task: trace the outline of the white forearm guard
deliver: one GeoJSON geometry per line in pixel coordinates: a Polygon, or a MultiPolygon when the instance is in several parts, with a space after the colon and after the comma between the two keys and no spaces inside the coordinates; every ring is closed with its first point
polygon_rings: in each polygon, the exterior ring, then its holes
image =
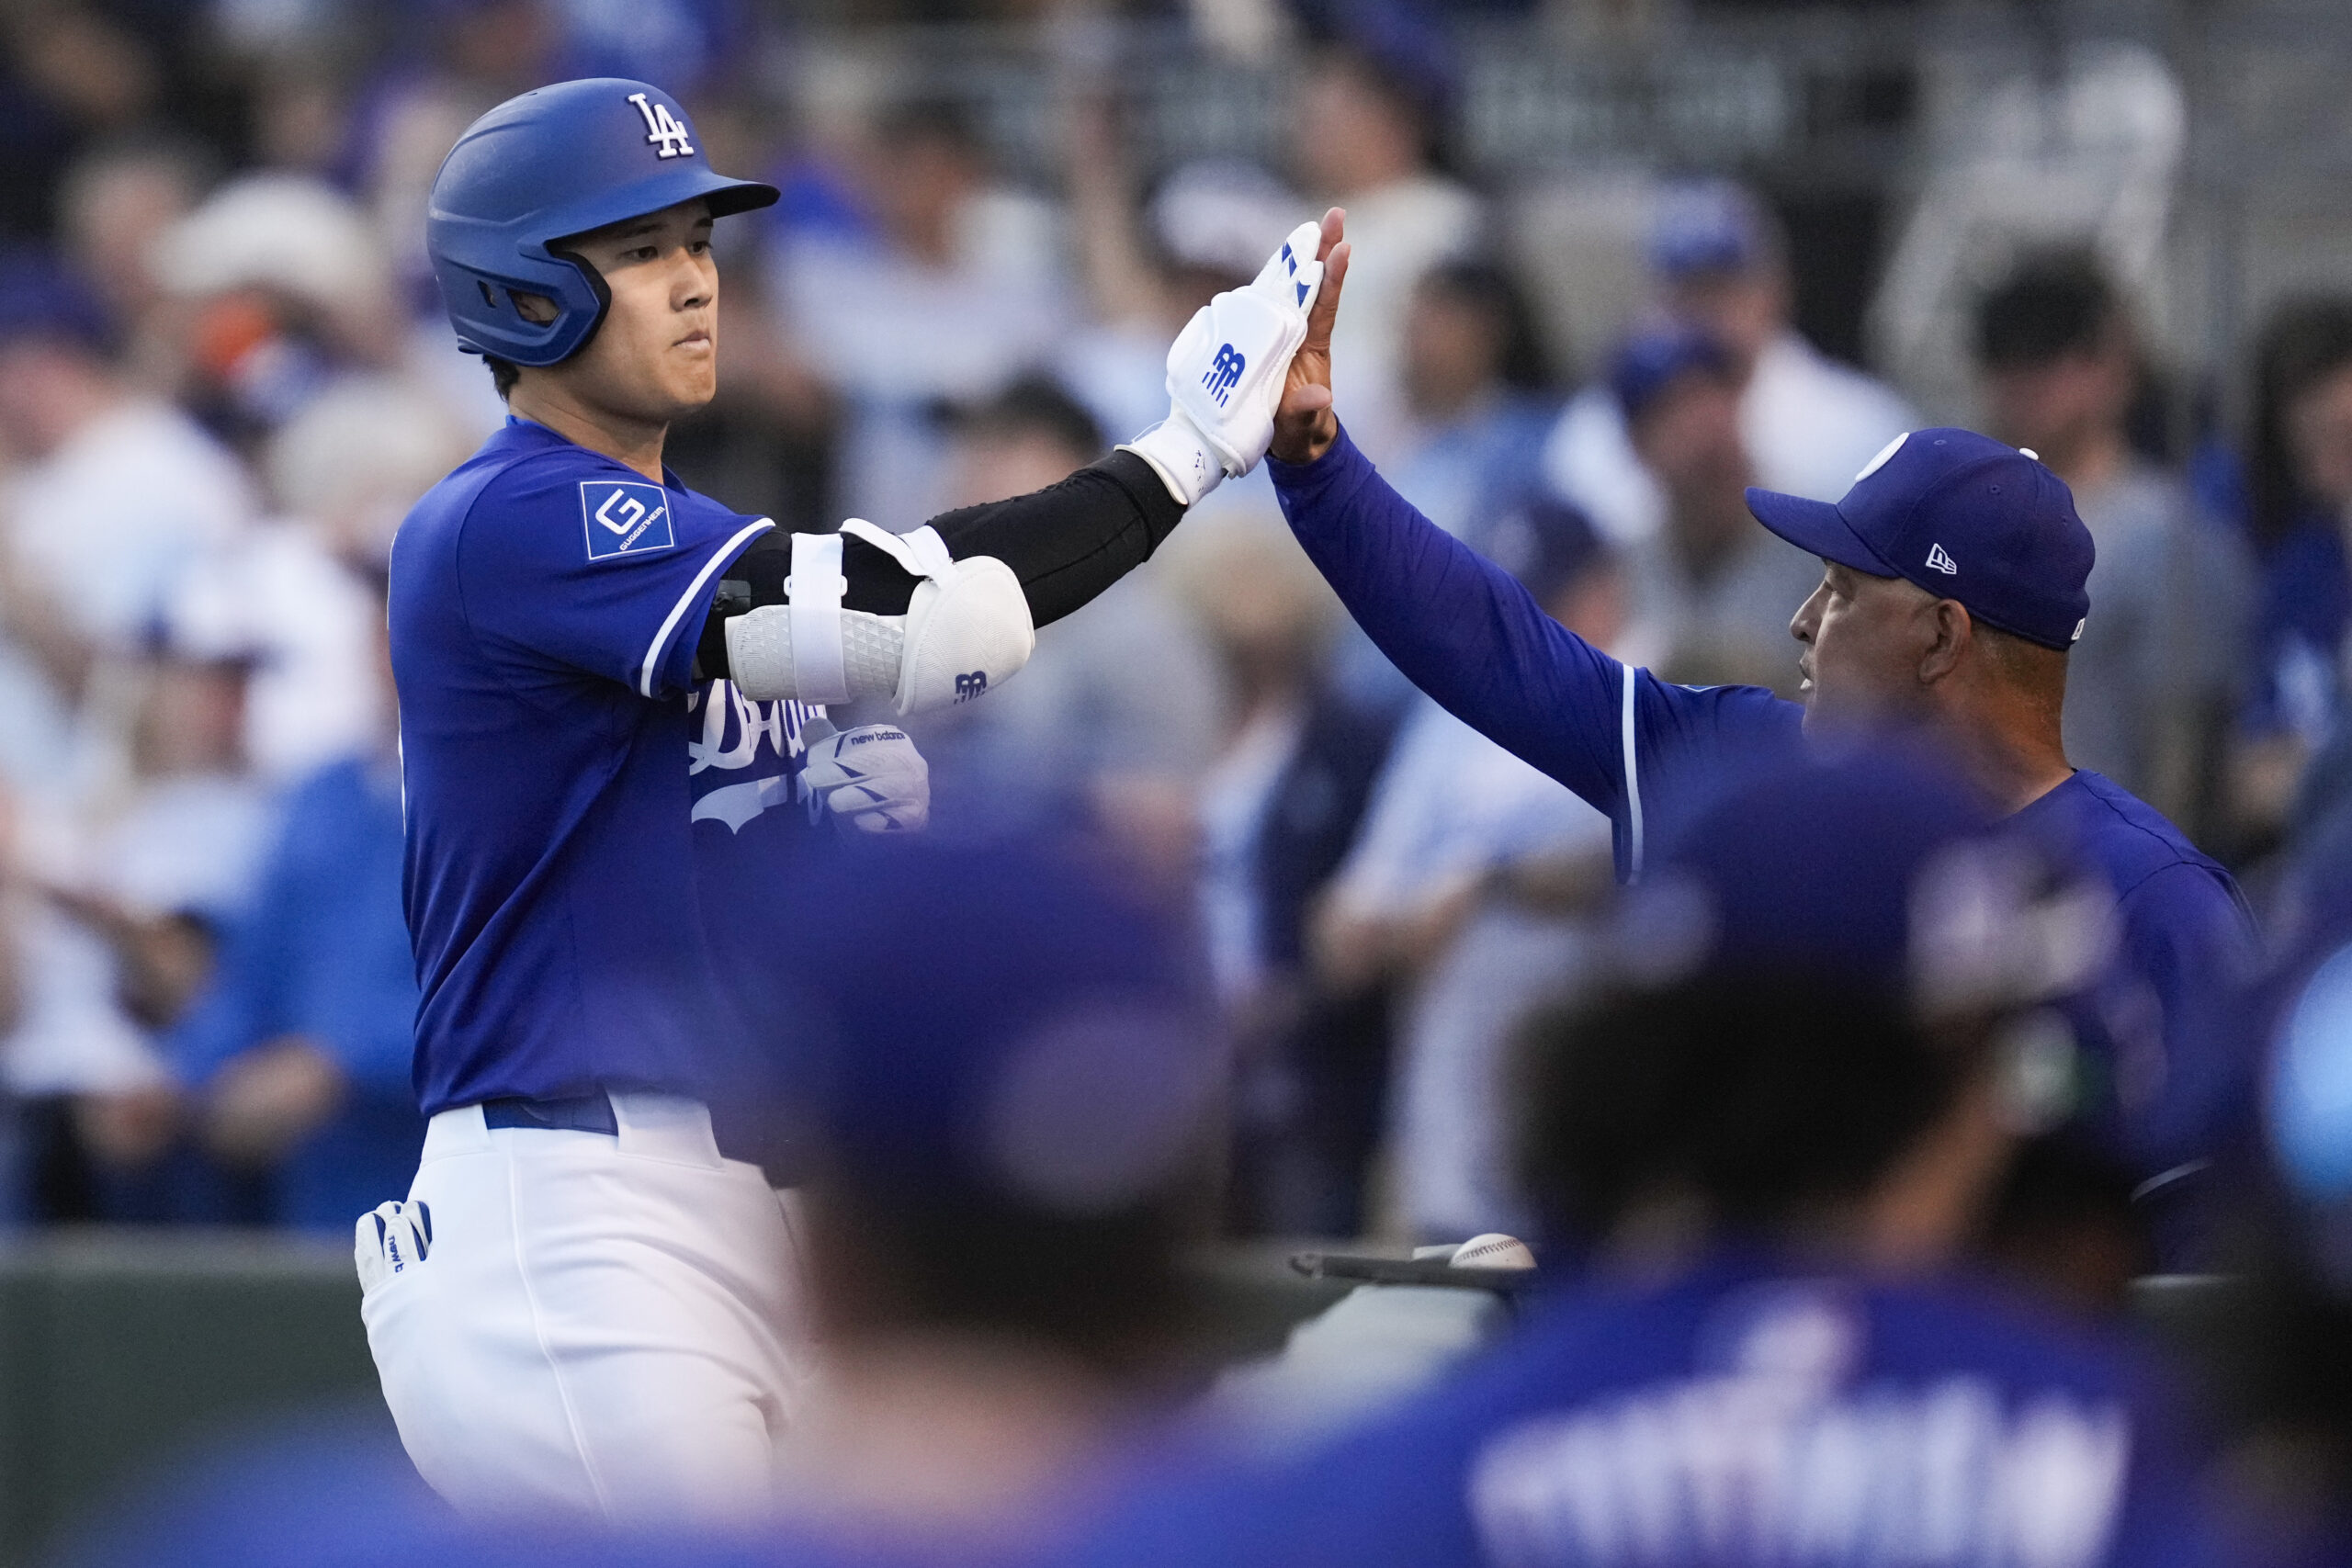
{"type": "Polygon", "coordinates": [[[819,705],[889,695],[901,717],[977,698],[1023,669],[1035,647],[1034,625],[1025,596],[1012,569],[991,556],[953,559],[936,532],[929,527],[896,536],[861,519],[851,519],[838,535],[794,535],[786,604],[763,606],[729,619],[725,626],[729,670],[743,695],[758,701],[790,699],[819,705]],[[918,579],[906,616],[883,616],[842,608],[846,585],[840,569],[842,535],[858,537],[889,554],[918,579]]]}

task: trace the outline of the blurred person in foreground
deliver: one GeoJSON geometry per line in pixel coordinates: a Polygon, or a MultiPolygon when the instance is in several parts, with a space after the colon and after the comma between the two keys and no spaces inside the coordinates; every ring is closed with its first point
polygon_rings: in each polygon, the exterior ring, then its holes
{"type": "Polygon", "coordinates": [[[1722,768],[1854,734],[1921,729],[1935,737],[1958,774],[2027,828],[2062,840],[2106,874],[2121,908],[2122,941],[2108,983],[2070,1014],[2080,1116],[2152,1186],[2185,1201],[2248,1089],[2251,1062],[2220,1021],[2255,966],[2256,933],[2249,909],[2230,875],[2155,811],[2106,778],[2068,762],[2060,728],[2069,649],[2093,612],[2085,588],[2095,549],[2062,481],[2041,463],[1979,434],[1948,428],[1912,432],[1888,444],[1837,504],[1751,489],[1747,502],[1762,525],[1824,563],[1819,585],[1793,611],[1799,702],[1752,686],[1684,687],[1609,656],[1550,619],[1511,576],[1418,516],[1344,435],[1330,402],[1327,324],[1339,309],[1338,290],[1325,290],[1293,370],[1269,465],[1291,527],[1351,612],[1400,670],[1464,721],[1560,781],[1612,818],[1619,877],[1639,881],[1651,840],[1670,829],[1722,768]]]}
{"type": "MultiPolygon", "coordinates": [[[[1416,696],[1375,784],[1363,825],[1313,913],[1312,949],[1322,984],[1340,996],[1395,984],[1398,1042],[1386,1130],[1396,1207],[1410,1235],[1430,1243],[1523,1227],[1507,1171],[1505,1094],[1499,1073],[1505,1041],[1532,1002],[1569,993],[1589,960],[1585,915],[1610,886],[1610,821],[1552,779],[1467,727],[1429,697],[1416,696]]],[[[1612,646],[1624,623],[1624,574],[1586,520],[1555,502],[1534,499],[1490,523],[1487,545],[1558,621],[1600,646],[1612,646]]]]}
{"type": "Polygon", "coordinates": [[[382,1445],[330,1430],[222,1461],[107,1521],[75,1563],[230,1562],[305,1568],[391,1563],[688,1565],[1033,1562],[1169,1449],[1167,1413],[1183,1385],[1191,1302],[1177,1273],[1180,1246],[1204,1229],[1226,1055],[1192,931],[1105,864],[1040,839],[984,848],[904,841],[877,853],[830,852],[802,884],[830,919],[780,962],[799,1004],[793,1028],[771,1035],[811,1087],[793,1116],[810,1169],[797,1201],[820,1347],[800,1411],[779,1446],[776,1509],[722,1537],[680,1531],[588,1535],[552,1520],[462,1530],[382,1445]]]}
{"type": "Polygon", "coordinates": [[[1786,656],[1788,611],[1817,581],[1818,565],[1802,550],[1754,525],[1744,497],[1754,474],[1739,423],[1739,381],[1729,352],[1715,337],[1699,328],[1670,324],[1634,335],[1613,357],[1609,380],[1637,457],[1664,502],[1659,529],[1627,545],[1633,597],[1622,650],[1629,661],[1655,666],[1666,679],[1696,684],[1761,684],[1791,695],[1791,667],[1786,656]]]}
{"type": "Polygon", "coordinates": [[[2283,304],[2267,321],[2255,350],[2255,404],[2248,475],[2249,522],[2260,573],[2254,628],[2253,666],[2233,762],[2233,811],[2245,852],[2260,852],[2325,809],[2325,801],[2299,799],[2309,781],[2328,795],[2352,797],[2352,725],[2346,725],[2352,660],[2352,298],[2319,297],[2283,304]],[[2312,777],[2313,759],[2331,753],[2329,765],[2312,777]]]}
{"type": "MultiPolygon", "coordinates": [[[[1728,182],[1704,181],[1670,186],[1662,194],[1647,243],[1647,266],[1665,313],[1703,329],[1724,347],[1740,397],[1740,433],[1760,485],[1817,501],[1836,499],[1884,443],[1917,424],[1916,416],[1894,392],[1870,377],[1823,356],[1794,327],[1787,238],[1777,220],[1752,192],[1728,182]]],[[[1618,541],[1642,537],[1661,526],[1666,500],[1640,468],[1620,408],[1603,387],[1594,387],[1569,403],[1546,451],[1546,467],[1555,486],[1618,541]]]]}
{"type": "Polygon", "coordinates": [[[2335,1568],[2352,1560],[2352,808],[2341,807],[2312,829],[2282,878],[2277,902],[2275,965],[2238,1023],[2265,1046],[2267,1072],[2262,1100],[2244,1130],[2233,1243],[2226,1275],[2179,1292],[2182,1342],[2215,1410],[2223,1436],[2211,1478],[2230,1538],[2231,1560],[2250,1568],[2335,1568]]]}
{"type": "Polygon", "coordinates": [[[2142,357],[2126,305],[2090,255],[2064,253],[2029,259],[1988,291],[1976,308],[1976,364],[1991,434],[2036,453],[2067,485],[2098,550],[2087,589],[2099,610],[2070,654],[2064,735],[2068,753],[2191,826],[2206,819],[2220,782],[2221,752],[2239,681],[2252,592],[2252,563],[2242,537],[2206,520],[2180,482],[2132,449],[2126,424],[2143,378],[2142,357]]]}
{"type": "Polygon", "coordinates": [[[2198,1506],[2188,1434],[2137,1356],[2110,1335],[2012,1297],[1971,1263],[1971,1239],[2019,1134],[2013,1032],[2031,1010],[2094,973],[2111,901],[2095,874],[2078,877],[1934,764],[1867,754],[1769,768],[1696,813],[1611,919],[1613,981],[1582,1004],[1535,1015],[1522,1035],[1520,1164],[1556,1271],[1518,1332],[1450,1382],[1307,1457],[1257,1474],[1193,1475],[1141,1488],[1078,1560],[1107,1563],[1482,1564],[1504,1568],[1584,1564],[2033,1564],[2053,1568],[2218,1561],[2198,1506]],[[1568,1252],[1585,1255],[1585,1278],[1556,1283],[1568,1252]]]}
{"type": "Polygon", "coordinates": [[[830,919],[787,963],[811,1026],[815,1158],[805,1209],[818,1356],[808,1404],[781,1450],[781,1510],[797,1526],[849,1543],[926,1545],[955,1558],[1044,1540],[1125,1477],[1148,1419],[1172,1393],[1185,1297],[1174,1270],[1177,1245],[1209,1220],[1210,1135],[1226,1079],[1223,1041],[1189,926],[1125,886],[1113,865],[1020,840],[987,851],[909,843],[817,877],[830,919]]]}

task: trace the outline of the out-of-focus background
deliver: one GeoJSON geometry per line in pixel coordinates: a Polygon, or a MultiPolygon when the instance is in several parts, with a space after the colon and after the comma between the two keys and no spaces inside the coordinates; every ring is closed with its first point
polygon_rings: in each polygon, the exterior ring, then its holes
{"type": "MultiPolygon", "coordinates": [[[[858,514],[893,527],[1049,482],[1159,417],[1164,346],[1193,309],[1329,202],[1346,205],[1357,253],[1335,351],[1339,404],[1357,441],[1431,518],[1517,570],[1563,620],[1618,654],[1683,680],[1793,684],[1786,621],[1818,570],[1747,521],[1747,483],[1834,498],[1902,430],[1964,423],[2035,449],[2073,485],[2101,550],[2069,706],[2069,749],[2162,807],[2264,897],[2352,798],[2352,13],[2332,0],[21,0],[0,10],[0,1558],[23,1550],[130,1455],[221,1413],[370,1382],[345,1249],[352,1216],[404,1190],[415,1155],[393,720],[379,636],[385,551],[404,509],[503,418],[485,369],[455,350],[422,249],[424,193],[457,132],[506,96],[577,74],[650,78],[690,107],[716,165],[780,184],[780,206],[721,226],[723,392],[671,442],[678,474],[736,509],[813,531],[858,514]]],[[[1521,1006],[1576,975],[1588,914],[1609,881],[1607,822],[1415,694],[1339,614],[1255,478],[1225,487],[1111,600],[1050,630],[1018,684],[920,728],[947,837],[1076,821],[1199,918],[1237,1042],[1222,1227],[1227,1237],[1440,1240],[1512,1226],[1491,1067],[1521,1006]]]]}

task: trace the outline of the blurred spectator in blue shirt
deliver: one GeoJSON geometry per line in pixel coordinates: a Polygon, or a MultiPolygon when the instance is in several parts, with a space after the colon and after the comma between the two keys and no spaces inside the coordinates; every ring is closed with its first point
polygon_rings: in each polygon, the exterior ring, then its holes
{"type": "MultiPolygon", "coordinates": [[[[1543,484],[1542,454],[1557,411],[1530,308],[1512,276],[1492,262],[1464,259],[1441,262],[1425,273],[1411,293],[1403,321],[1399,371],[1403,412],[1382,469],[1394,486],[1438,525],[1484,551],[1495,528],[1543,484]]],[[[1354,701],[1372,710],[1399,710],[1418,695],[1359,627],[1344,625],[1332,656],[1337,681],[1354,701]]]]}
{"type": "Polygon", "coordinates": [[[277,1223],[339,1235],[385,1190],[403,1190],[419,1157],[424,1130],[409,1079],[416,987],[401,901],[402,826],[398,764],[389,732],[378,749],[329,764],[293,788],[285,805],[283,826],[248,914],[230,928],[214,978],[165,1044],[170,1060],[196,1097],[197,1125],[209,1152],[232,1167],[274,1172],[269,1217],[277,1223]]]}
{"type": "Polygon", "coordinates": [[[1613,983],[1583,1005],[1537,1016],[1523,1034],[1520,1160],[1529,1196],[1550,1225],[1553,1292],[1483,1361],[1346,1438],[1277,1468],[1145,1486],[1081,1560],[1107,1564],[1485,1565],[1488,1568],[1783,1563],[2138,1565],[2215,1561],[2180,1414],[2130,1348],[1972,1276],[1973,1235],[2030,1109],[2012,1060],[2017,1020],[2088,975],[2104,888],[2044,855],[1936,768],[1885,757],[1782,767],[1725,790],[1621,904],[1611,926],[1613,983]],[[1565,1279],[1570,1251],[1583,1251],[1591,1272],[1565,1279]]]}
{"type": "Polygon", "coordinates": [[[2352,513],[2352,298],[2330,297],[2290,303],[2273,315],[2256,350],[2256,396],[2249,478],[2250,525],[2261,568],[2250,690],[2242,721],[2244,736],[2233,783],[2238,825],[2250,848],[2266,847],[2289,822],[2295,794],[2310,761],[2338,731],[2345,708],[2346,634],[2352,627],[2352,555],[2346,554],[2352,513]]]}

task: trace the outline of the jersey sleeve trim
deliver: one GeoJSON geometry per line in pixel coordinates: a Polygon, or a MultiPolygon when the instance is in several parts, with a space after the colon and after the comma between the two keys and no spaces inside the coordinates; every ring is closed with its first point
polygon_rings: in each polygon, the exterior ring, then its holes
{"type": "Polygon", "coordinates": [[[745,526],[713,552],[662,621],[650,646],[640,671],[639,695],[651,698],[656,674],[678,626],[691,609],[707,599],[710,581],[756,536],[775,526],[772,519],[763,517],[745,526]]]}
{"type": "Polygon", "coordinates": [[[1636,739],[1636,671],[1630,663],[1622,664],[1621,745],[1629,848],[1627,883],[1638,883],[1642,874],[1645,850],[1643,806],[1639,788],[1636,739]]]}

